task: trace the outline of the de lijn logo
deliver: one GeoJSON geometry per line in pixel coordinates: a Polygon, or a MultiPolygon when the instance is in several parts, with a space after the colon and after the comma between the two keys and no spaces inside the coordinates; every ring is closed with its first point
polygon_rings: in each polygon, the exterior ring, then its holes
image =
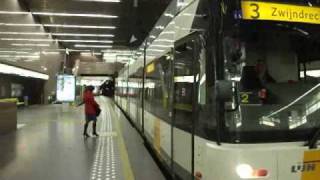
{"type": "Polygon", "coordinates": [[[311,172],[316,171],[317,167],[317,163],[319,163],[320,161],[319,162],[315,162],[315,161],[313,162],[308,162],[300,163],[296,165],[294,165],[291,167],[291,171],[292,173],[305,172],[311,172]]]}

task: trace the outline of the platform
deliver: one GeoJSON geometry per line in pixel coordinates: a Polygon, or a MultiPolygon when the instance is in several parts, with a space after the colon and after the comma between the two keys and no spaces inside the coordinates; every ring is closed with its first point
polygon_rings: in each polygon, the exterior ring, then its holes
{"type": "MultiPolygon", "coordinates": [[[[20,128],[16,132],[0,137],[0,180],[98,180],[150,180],[161,180],[165,179],[145,147],[142,139],[110,98],[99,97],[98,100],[103,110],[98,123],[98,129],[101,136],[97,138],[93,137],[86,139],[82,136],[84,119],[83,107],[74,107],[66,105],[33,106],[29,108],[19,110],[18,115],[18,123],[20,128]]],[[[91,134],[91,124],[89,130],[91,134]]]]}

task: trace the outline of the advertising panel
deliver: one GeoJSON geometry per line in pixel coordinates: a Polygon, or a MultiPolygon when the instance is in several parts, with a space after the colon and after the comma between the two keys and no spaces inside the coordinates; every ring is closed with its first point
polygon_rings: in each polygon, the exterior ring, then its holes
{"type": "Polygon", "coordinates": [[[75,76],[69,75],[58,75],[57,78],[57,101],[62,102],[73,102],[75,99],[75,94],[76,80],[75,76]]]}

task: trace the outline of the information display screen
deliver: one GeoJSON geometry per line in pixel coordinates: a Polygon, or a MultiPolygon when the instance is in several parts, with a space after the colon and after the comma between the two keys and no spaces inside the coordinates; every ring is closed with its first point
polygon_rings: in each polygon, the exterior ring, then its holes
{"type": "Polygon", "coordinates": [[[57,78],[57,101],[62,102],[73,102],[75,99],[75,94],[76,80],[75,76],[67,75],[58,75],[57,78]]]}

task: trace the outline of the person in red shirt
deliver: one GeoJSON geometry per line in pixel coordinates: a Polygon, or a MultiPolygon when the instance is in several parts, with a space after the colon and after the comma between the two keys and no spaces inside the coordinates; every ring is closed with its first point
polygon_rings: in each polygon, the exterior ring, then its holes
{"type": "Polygon", "coordinates": [[[94,89],[94,87],[92,86],[88,86],[85,91],[84,94],[83,101],[85,105],[85,113],[86,121],[84,127],[84,131],[83,135],[86,137],[90,137],[87,132],[88,126],[91,121],[93,121],[93,135],[98,136],[96,129],[97,115],[97,109],[99,109],[100,108],[97,102],[95,101],[93,93],[94,89]]]}

